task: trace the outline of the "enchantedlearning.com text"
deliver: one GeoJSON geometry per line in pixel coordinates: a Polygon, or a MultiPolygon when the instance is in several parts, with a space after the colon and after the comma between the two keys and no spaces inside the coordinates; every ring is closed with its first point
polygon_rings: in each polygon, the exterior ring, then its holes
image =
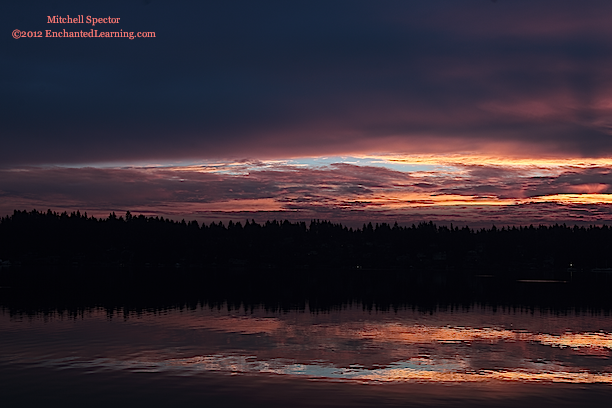
{"type": "Polygon", "coordinates": [[[60,31],[47,30],[39,31],[23,31],[15,29],[12,34],[15,39],[24,38],[106,38],[127,38],[131,40],[135,38],[156,38],[156,32],[132,32],[120,30],[118,31],[99,31],[95,29],[74,31],[71,31],[64,29],[60,31]]]}

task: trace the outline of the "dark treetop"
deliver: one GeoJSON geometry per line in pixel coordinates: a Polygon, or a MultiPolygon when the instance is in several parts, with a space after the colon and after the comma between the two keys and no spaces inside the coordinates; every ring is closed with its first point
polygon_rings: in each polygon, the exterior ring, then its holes
{"type": "Polygon", "coordinates": [[[612,268],[612,228],[604,227],[533,226],[476,230],[423,223],[406,227],[384,224],[367,224],[357,230],[326,221],[312,220],[310,224],[272,221],[260,225],[254,222],[200,225],[196,221],[188,222],[126,214],[118,218],[113,212],[107,219],[97,219],[78,212],[72,214],[34,211],[18,211],[0,220],[0,259],[4,260],[0,274],[0,285],[16,288],[65,288],[73,292],[161,291],[166,295],[171,291],[206,291],[209,296],[236,297],[243,301],[261,301],[272,298],[296,303],[306,298],[333,301],[373,299],[379,303],[410,299],[445,299],[520,302],[526,296],[539,302],[549,298],[556,302],[606,302],[612,268]]]}

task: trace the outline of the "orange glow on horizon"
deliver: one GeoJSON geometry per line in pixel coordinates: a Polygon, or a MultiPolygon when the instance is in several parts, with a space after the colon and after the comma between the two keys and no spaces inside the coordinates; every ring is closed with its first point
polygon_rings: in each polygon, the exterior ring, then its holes
{"type": "Polygon", "coordinates": [[[509,157],[466,153],[418,155],[385,154],[344,157],[316,157],[281,160],[218,160],[193,164],[164,166],[160,165],[114,168],[29,168],[0,171],[0,178],[6,179],[8,184],[22,186],[19,194],[5,197],[1,210],[8,214],[17,208],[49,207],[49,203],[59,203],[54,207],[104,216],[109,213],[129,210],[136,213],[170,216],[237,219],[243,213],[285,213],[288,218],[330,218],[350,222],[354,219],[360,223],[374,216],[389,217],[420,217],[419,211],[426,212],[427,217],[442,220],[449,217],[475,223],[490,216],[497,222],[517,222],[528,211],[526,222],[572,222],[576,220],[599,223],[612,220],[612,211],[604,206],[612,205],[612,158],[509,157]],[[551,204],[563,211],[563,219],[540,206],[524,207],[532,204],[551,204]],[[602,206],[585,214],[580,205],[595,205],[602,206]],[[50,186],[48,192],[41,196],[33,193],[42,186],[50,186]],[[65,187],[87,185],[87,190],[65,187]]]}
{"type": "Polygon", "coordinates": [[[612,167],[612,158],[577,158],[537,157],[503,156],[497,155],[469,154],[452,154],[408,155],[391,154],[369,155],[356,155],[356,157],[379,160],[382,162],[410,164],[434,165],[439,166],[489,166],[512,167],[544,168],[575,167],[612,167]]]}

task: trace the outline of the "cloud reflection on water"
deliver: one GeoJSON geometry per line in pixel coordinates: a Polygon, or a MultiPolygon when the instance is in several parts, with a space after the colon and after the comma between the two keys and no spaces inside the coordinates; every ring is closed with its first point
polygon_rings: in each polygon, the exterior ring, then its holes
{"type": "MultiPolygon", "coordinates": [[[[175,310],[163,315],[146,314],[123,319],[114,319],[101,312],[94,312],[61,335],[66,338],[43,348],[38,347],[25,352],[18,340],[4,348],[13,361],[31,362],[38,366],[57,369],[78,368],[93,372],[113,370],[136,372],[163,372],[171,375],[190,376],[205,372],[233,375],[280,376],[328,381],[379,383],[496,383],[520,382],[585,384],[590,383],[612,384],[612,332],[608,316],[588,317],[511,313],[489,314],[480,311],[428,314],[411,311],[375,314],[357,310],[344,310],[322,315],[307,313],[276,314],[196,310],[180,312],[175,310]],[[95,346],[77,337],[88,331],[97,335],[95,346]]],[[[47,321],[39,327],[48,333],[56,325],[66,327],[66,323],[47,321]]]]}
{"type": "Polygon", "coordinates": [[[572,371],[573,368],[550,362],[526,363],[529,368],[474,371],[470,369],[470,363],[459,356],[454,360],[443,360],[430,361],[420,358],[394,362],[386,367],[368,368],[355,364],[348,367],[340,367],[325,361],[313,361],[308,364],[296,362],[290,359],[259,360],[254,356],[230,355],[209,355],[183,359],[171,359],[159,361],[119,360],[103,358],[89,361],[84,361],[77,358],[50,360],[40,364],[41,367],[68,368],[79,368],[94,372],[109,370],[127,370],[133,372],[164,372],[176,375],[193,375],[199,372],[219,372],[227,374],[268,375],[281,375],[327,381],[352,381],[373,383],[400,382],[425,382],[448,383],[505,381],[522,382],[546,382],[584,384],[604,383],[612,385],[612,373],[606,372],[602,373],[583,371],[572,371]]]}

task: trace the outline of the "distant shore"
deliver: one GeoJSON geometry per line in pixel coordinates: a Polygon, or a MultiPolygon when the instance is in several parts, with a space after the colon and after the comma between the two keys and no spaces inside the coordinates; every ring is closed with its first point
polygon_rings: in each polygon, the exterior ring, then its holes
{"type": "Polygon", "coordinates": [[[474,230],[467,228],[438,227],[431,222],[407,227],[384,224],[367,224],[357,230],[327,221],[314,220],[309,224],[272,221],[260,225],[254,222],[200,225],[196,222],[180,222],[150,217],[112,214],[105,220],[78,213],[64,213],[15,211],[14,215],[0,219],[0,298],[11,303],[30,303],[45,299],[51,302],[110,301],[141,298],[148,302],[228,301],[246,304],[266,304],[292,308],[308,301],[323,308],[355,301],[384,308],[396,305],[467,304],[531,305],[558,308],[569,307],[606,308],[612,304],[608,294],[612,284],[612,229],[605,227],[533,226],[474,230]]]}

